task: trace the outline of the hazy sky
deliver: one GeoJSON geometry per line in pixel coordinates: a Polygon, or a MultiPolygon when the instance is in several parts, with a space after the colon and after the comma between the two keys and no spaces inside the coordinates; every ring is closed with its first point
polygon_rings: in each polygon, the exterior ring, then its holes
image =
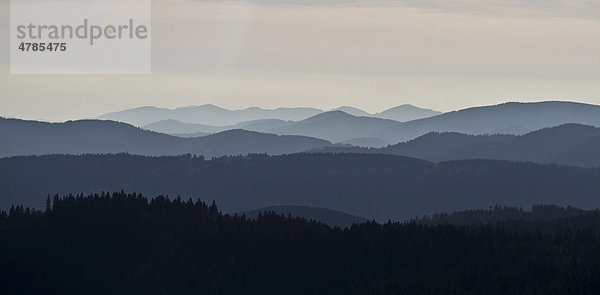
{"type": "Polygon", "coordinates": [[[153,1],[152,46],[152,75],[10,75],[8,51],[9,12],[7,0],[0,0],[0,53],[0,116],[47,120],[64,120],[95,116],[107,112],[145,105],[175,107],[210,103],[234,109],[256,106],[265,108],[307,106],[329,109],[342,105],[350,105],[374,112],[405,103],[444,111],[510,101],[568,100],[600,104],[600,2],[584,0],[541,1],[491,0],[430,1],[426,0],[353,1],[349,0],[327,1],[229,1],[157,0],[153,1]]]}

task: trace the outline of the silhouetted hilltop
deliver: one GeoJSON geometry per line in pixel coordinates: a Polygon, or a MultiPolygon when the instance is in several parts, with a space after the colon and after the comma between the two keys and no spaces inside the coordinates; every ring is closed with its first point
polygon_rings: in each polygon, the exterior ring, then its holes
{"type": "Polygon", "coordinates": [[[330,111],[340,111],[344,112],[353,116],[358,116],[356,117],[363,116],[371,116],[371,114],[367,113],[367,112],[360,109],[348,106],[341,106],[330,111]]]}
{"type": "Polygon", "coordinates": [[[7,208],[14,204],[22,204],[41,208],[47,194],[65,194],[69,192],[136,191],[146,194],[164,194],[216,200],[226,212],[239,212],[276,205],[294,205],[326,208],[381,221],[406,219],[421,215],[470,209],[480,209],[499,204],[527,208],[535,204],[554,204],[562,206],[574,206],[584,209],[600,207],[599,193],[600,170],[502,161],[480,160],[451,161],[437,164],[405,157],[376,154],[297,154],[278,156],[252,155],[244,157],[226,157],[210,160],[188,156],[170,157],[145,157],[120,154],[116,155],[53,156],[17,157],[0,159],[0,208],[7,208]]]}
{"type": "Polygon", "coordinates": [[[127,124],[110,121],[89,120],[73,121],[62,123],[51,123],[0,118],[0,157],[19,155],[64,154],[109,153],[120,153],[124,152],[143,155],[163,155],[200,154],[209,157],[216,156],[255,153],[280,154],[298,152],[313,148],[325,146],[331,143],[323,140],[300,136],[281,136],[241,130],[233,130],[198,138],[181,138],[141,129],[127,124]]]}
{"type": "Polygon", "coordinates": [[[237,213],[240,215],[244,215],[249,218],[256,218],[259,214],[263,214],[272,212],[279,215],[297,217],[303,218],[307,220],[314,220],[332,226],[345,227],[349,227],[353,224],[365,223],[367,219],[342,212],[334,210],[322,208],[317,208],[305,206],[271,206],[269,207],[243,212],[237,213]]]}
{"type": "Polygon", "coordinates": [[[427,118],[442,114],[441,112],[436,111],[428,109],[420,108],[412,105],[406,104],[402,104],[404,105],[397,106],[381,112],[374,115],[374,117],[393,120],[401,122],[405,122],[420,119],[427,118]]]}

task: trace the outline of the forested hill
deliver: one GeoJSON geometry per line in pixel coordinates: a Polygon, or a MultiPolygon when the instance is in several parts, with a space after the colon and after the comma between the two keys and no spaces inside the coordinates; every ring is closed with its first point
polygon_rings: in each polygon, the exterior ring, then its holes
{"type": "Polygon", "coordinates": [[[7,210],[13,203],[43,208],[46,195],[65,194],[72,192],[133,191],[151,195],[167,194],[172,197],[197,198],[217,201],[225,212],[239,212],[276,205],[298,205],[332,209],[378,221],[403,220],[432,213],[485,208],[495,205],[503,205],[528,208],[535,204],[552,204],[590,209],[600,207],[600,169],[582,168],[501,161],[481,160],[452,161],[437,164],[400,156],[360,154],[295,154],[279,156],[253,155],[242,157],[224,157],[212,160],[188,156],[166,157],[147,157],[120,154],[114,155],[50,156],[17,157],[0,159],[0,205],[7,210]]]}
{"type": "Polygon", "coordinates": [[[339,211],[321,208],[317,208],[305,206],[270,206],[270,207],[253,210],[245,212],[240,212],[237,214],[244,215],[249,218],[256,218],[259,214],[272,213],[287,216],[300,217],[305,219],[318,221],[326,224],[330,226],[349,227],[354,224],[367,222],[367,219],[361,217],[348,214],[339,211]]]}
{"type": "Polygon", "coordinates": [[[558,230],[567,231],[584,230],[589,229],[600,232],[600,222],[593,221],[600,217],[600,209],[588,210],[584,210],[572,207],[565,208],[554,205],[534,205],[530,211],[521,208],[502,206],[494,206],[488,209],[470,210],[448,213],[439,213],[411,220],[411,222],[415,222],[420,224],[435,225],[479,226],[483,225],[488,226],[499,226],[507,230],[520,231],[534,231],[538,230],[547,233],[552,233],[558,230]]]}
{"type": "MultiPolygon", "coordinates": [[[[336,294],[598,294],[600,290],[600,235],[592,230],[556,230],[545,235],[536,230],[515,232],[498,227],[466,227],[389,223],[385,224],[365,223],[343,230],[319,223],[273,215],[260,215],[256,220],[220,214],[216,204],[156,198],[150,201],[140,195],[118,193],[111,195],[82,196],[51,199],[44,213],[18,207],[0,215],[0,294],[336,294]]],[[[599,214],[578,223],[600,224],[599,214]]]]}

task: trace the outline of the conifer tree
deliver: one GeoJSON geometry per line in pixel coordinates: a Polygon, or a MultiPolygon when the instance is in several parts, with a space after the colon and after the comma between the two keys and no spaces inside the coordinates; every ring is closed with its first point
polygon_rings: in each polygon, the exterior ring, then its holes
{"type": "Polygon", "coordinates": [[[51,202],[50,197],[48,194],[46,201],[45,212],[47,213],[51,211],[52,207],[51,206],[51,202]]]}

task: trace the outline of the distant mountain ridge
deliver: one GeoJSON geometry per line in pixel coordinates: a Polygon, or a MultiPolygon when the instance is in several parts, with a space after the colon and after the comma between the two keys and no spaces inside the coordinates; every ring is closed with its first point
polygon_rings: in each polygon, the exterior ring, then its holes
{"type": "Polygon", "coordinates": [[[307,149],[330,145],[329,141],[301,136],[280,136],[237,129],[197,138],[181,138],[142,129],[123,123],[108,121],[90,120],[70,121],[63,123],[51,123],[0,118],[0,157],[6,157],[20,155],[105,153],[127,153],[154,156],[190,154],[200,154],[208,157],[254,153],[283,154],[303,151],[307,149]]]}
{"type": "Polygon", "coordinates": [[[396,121],[369,117],[357,117],[340,110],[335,111],[325,112],[297,122],[291,121],[285,121],[277,119],[268,119],[248,121],[229,126],[223,126],[217,127],[191,123],[186,123],[174,120],[165,120],[157,122],[144,126],[142,128],[181,137],[190,137],[203,136],[207,134],[234,129],[240,129],[282,135],[301,135],[323,139],[334,142],[342,142],[350,144],[356,144],[360,146],[375,147],[385,146],[390,143],[378,138],[368,137],[372,132],[397,123],[396,121]]]}
{"type": "Polygon", "coordinates": [[[141,127],[144,129],[181,137],[195,137],[235,129],[242,129],[250,131],[263,132],[270,129],[281,127],[293,124],[293,121],[287,121],[276,119],[263,119],[241,122],[234,125],[224,126],[213,126],[195,123],[187,123],[171,119],[166,119],[143,126],[141,127]]]}
{"type": "MultiPolygon", "coordinates": [[[[162,108],[147,106],[104,114],[97,117],[97,119],[111,120],[128,123],[140,127],[166,120],[174,120],[186,123],[192,123],[218,127],[233,126],[242,122],[270,119],[275,119],[285,121],[300,121],[327,111],[314,108],[280,108],[269,110],[256,107],[252,107],[240,110],[229,110],[213,105],[209,105],[191,106],[173,109],[162,108]]],[[[440,112],[420,108],[410,105],[405,104],[374,114],[370,114],[362,110],[353,107],[345,106],[339,107],[330,111],[335,111],[340,110],[355,116],[361,116],[394,120],[401,122],[433,116],[440,114],[440,112]]],[[[180,131],[175,133],[183,133],[204,132],[202,129],[197,131],[185,132],[180,131]]],[[[225,129],[219,129],[221,132],[225,129]]]]}
{"type": "Polygon", "coordinates": [[[437,116],[401,123],[373,132],[372,137],[377,137],[392,143],[404,142],[413,139],[430,132],[455,132],[472,135],[491,134],[522,134],[541,129],[570,123],[574,123],[600,127],[600,106],[580,103],[557,101],[545,101],[547,102],[524,103],[511,102],[497,105],[471,108],[445,113],[437,116]]]}
{"type": "Polygon", "coordinates": [[[262,130],[267,133],[310,136],[324,139],[337,143],[342,142],[357,143],[366,147],[380,147],[390,144],[405,142],[431,132],[455,132],[470,135],[495,134],[523,134],[542,129],[572,123],[600,127],[600,106],[567,102],[541,102],[539,103],[509,103],[492,106],[472,108],[421,119],[405,122],[369,117],[356,117],[341,111],[334,111],[322,113],[301,121],[277,128],[262,130]]]}
{"type": "MultiPolygon", "coordinates": [[[[430,116],[425,118],[401,122],[397,117],[389,114],[423,110],[407,105],[398,107],[376,114],[368,116],[355,116],[367,113],[351,107],[341,107],[337,110],[319,113],[299,121],[287,121],[271,119],[253,129],[238,125],[234,125],[218,128],[197,125],[196,132],[209,133],[219,130],[238,128],[283,135],[301,135],[315,137],[338,143],[355,143],[367,147],[382,147],[388,144],[394,144],[407,141],[431,132],[455,132],[470,135],[497,134],[510,134],[519,135],[545,128],[571,123],[581,124],[600,127],[600,106],[570,102],[549,101],[532,103],[506,103],[497,105],[471,108],[430,116]],[[389,117],[395,120],[383,119],[378,117],[389,117]]],[[[182,131],[187,126],[181,126],[182,131]]]]}
{"type": "Polygon", "coordinates": [[[442,114],[442,112],[421,108],[408,104],[404,104],[399,106],[391,108],[375,114],[373,116],[378,118],[395,120],[400,122],[404,122],[421,119],[427,118],[442,114]]]}
{"type": "Polygon", "coordinates": [[[563,164],[587,167],[600,167],[600,128],[578,124],[566,124],[556,127],[546,128],[519,136],[511,135],[469,135],[452,132],[432,132],[406,142],[388,146],[383,148],[367,148],[335,146],[322,148],[317,152],[356,153],[376,153],[408,156],[436,162],[467,159],[489,159],[563,164]]]}
{"type": "Polygon", "coordinates": [[[346,141],[358,138],[369,138],[373,131],[382,129],[388,127],[393,126],[398,123],[397,121],[368,117],[356,117],[341,111],[331,111],[316,115],[307,119],[284,126],[265,130],[264,132],[283,135],[286,134],[295,134],[325,139],[334,142],[339,142],[346,141]]]}
{"type": "Polygon", "coordinates": [[[247,108],[242,110],[229,110],[213,105],[192,106],[172,109],[153,107],[143,107],[105,114],[97,117],[99,119],[110,120],[129,123],[135,126],[142,126],[164,120],[171,119],[187,123],[194,123],[215,126],[225,126],[234,125],[241,122],[264,119],[276,119],[298,121],[320,113],[322,110],[311,108],[279,108],[271,110],[267,110],[256,107],[247,108]]]}

